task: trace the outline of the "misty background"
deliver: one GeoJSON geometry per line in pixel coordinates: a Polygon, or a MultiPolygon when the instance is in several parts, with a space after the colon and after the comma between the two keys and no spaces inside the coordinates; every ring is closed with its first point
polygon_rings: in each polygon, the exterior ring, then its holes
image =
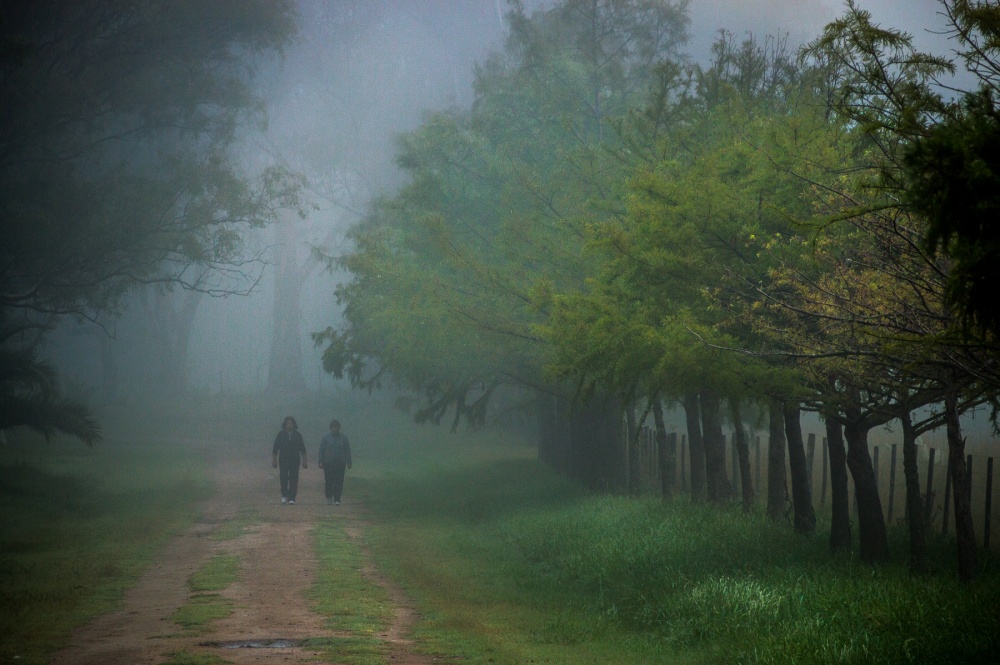
{"type": "MultiPolygon", "coordinates": [[[[348,250],[345,233],[365,213],[373,197],[392,193],[401,181],[394,162],[394,137],[418,126],[427,111],[471,106],[475,65],[504,44],[506,0],[302,0],[298,2],[299,32],[281,60],[265,63],[257,83],[267,104],[269,123],[264,135],[246,136],[241,150],[251,169],[278,163],[305,176],[304,218],[287,210],[281,222],[256,233],[253,241],[268,263],[253,291],[245,296],[214,297],[199,292],[147,287],[132,292],[122,317],[95,322],[63,321],[47,343],[46,352],[61,370],[68,392],[87,398],[96,409],[128,399],[152,400],[184,394],[284,394],[276,409],[294,406],[294,395],[309,391],[348,390],[348,385],[324,373],[310,334],[342,323],[333,290],[350,275],[330,272],[316,259],[315,250],[335,256],[348,250]]],[[[711,45],[722,29],[741,39],[749,35],[786,37],[791,50],[814,38],[845,9],[842,3],[820,0],[691,0],[688,6],[690,38],[685,49],[692,61],[707,64],[711,45]]],[[[912,33],[917,49],[946,54],[949,48],[936,0],[858,0],[857,5],[872,12],[875,21],[912,33]]],[[[523,3],[528,13],[549,3],[534,0],[523,3]]],[[[986,418],[978,419],[985,432],[986,418]]]]}

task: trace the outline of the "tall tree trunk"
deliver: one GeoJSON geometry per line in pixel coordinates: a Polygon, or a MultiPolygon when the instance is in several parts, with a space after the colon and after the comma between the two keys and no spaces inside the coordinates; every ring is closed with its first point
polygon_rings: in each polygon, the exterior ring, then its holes
{"type": "Polygon", "coordinates": [[[769,406],[768,466],[767,472],[768,484],[768,494],[767,513],[769,518],[776,521],[785,519],[787,494],[786,484],[785,453],[786,446],[784,428],[784,422],[781,403],[778,399],[771,399],[769,406]]]}
{"type": "Polygon", "coordinates": [[[905,412],[901,417],[903,440],[903,460],[906,491],[906,513],[910,544],[910,557],[909,566],[911,574],[918,575],[927,571],[927,556],[925,531],[926,523],[923,517],[923,510],[921,498],[916,443],[916,434],[909,412],[905,412]]]}
{"type": "Polygon", "coordinates": [[[594,397],[586,403],[573,410],[569,418],[572,450],[572,477],[592,490],[606,492],[621,492],[627,489],[626,480],[626,469],[622,459],[623,431],[620,405],[613,400],[594,397]]]}
{"type": "Polygon", "coordinates": [[[671,499],[674,492],[674,482],[676,471],[676,446],[677,438],[675,433],[670,435],[666,431],[662,403],[658,397],[653,402],[652,409],[654,420],[655,432],[658,454],[662,496],[666,499],[671,499]]]}
{"type": "Polygon", "coordinates": [[[849,408],[846,414],[846,422],[844,432],[848,447],[847,464],[854,481],[855,495],[858,509],[860,556],[861,560],[870,563],[882,563],[888,561],[889,555],[886,527],[871,458],[868,448],[868,426],[863,424],[859,409],[849,408]]]}
{"type": "Polygon", "coordinates": [[[752,510],[754,499],[754,490],[752,482],[748,440],[743,423],[739,399],[734,398],[730,402],[734,428],[733,443],[737,450],[742,493],[742,503],[744,512],[749,514],[752,510]]]}
{"type": "Polygon", "coordinates": [[[302,291],[307,278],[317,264],[313,261],[299,262],[298,253],[300,242],[297,238],[295,222],[289,218],[276,225],[279,236],[279,249],[275,268],[274,299],[272,305],[272,335],[265,392],[284,391],[296,393],[305,391],[302,348],[303,341],[301,303],[302,291]]]}
{"type": "Polygon", "coordinates": [[[949,462],[951,473],[958,558],[958,569],[960,580],[967,582],[972,581],[977,576],[977,554],[970,502],[970,487],[971,479],[967,471],[965,455],[965,441],[961,433],[958,409],[958,391],[955,385],[949,381],[944,390],[946,430],[949,448],[949,462]]]}
{"type": "Polygon", "coordinates": [[[194,321],[200,304],[204,294],[197,291],[186,291],[182,293],[164,292],[157,289],[151,292],[144,290],[140,292],[141,300],[152,325],[151,332],[155,341],[156,382],[153,388],[154,393],[164,395],[180,395],[187,389],[187,364],[189,345],[194,321]]]}
{"type": "Polygon", "coordinates": [[[793,523],[795,531],[801,533],[811,533],[815,530],[816,522],[816,517],[812,501],[809,474],[801,428],[801,411],[797,404],[786,402],[783,407],[783,414],[789,459],[789,468],[791,479],[793,512],[794,516],[793,523]]]}
{"type": "Polygon", "coordinates": [[[706,497],[705,488],[706,481],[705,456],[701,426],[699,399],[697,392],[691,392],[684,396],[683,404],[685,412],[688,437],[689,467],[691,495],[693,501],[704,501],[706,497]]]}
{"type": "Polygon", "coordinates": [[[825,421],[827,437],[830,472],[831,494],[831,530],[829,543],[831,551],[835,552],[851,549],[852,540],[848,488],[847,453],[844,444],[842,425],[834,417],[826,416],[825,421]]]}
{"type": "Polygon", "coordinates": [[[721,401],[717,393],[710,389],[703,389],[701,395],[702,417],[702,431],[705,456],[705,468],[708,497],[710,501],[719,502],[731,498],[733,493],[726,471],[725,447],[720,415],[721,401]]]}
{"type": "Polygon", "coordinates": [[[628,493],[632,496],[638,496],[641,492],[641,445],[635,413],[633,408],[629,406],[626,410],[626,438],[624,449],[627,453],[628,493]]]}

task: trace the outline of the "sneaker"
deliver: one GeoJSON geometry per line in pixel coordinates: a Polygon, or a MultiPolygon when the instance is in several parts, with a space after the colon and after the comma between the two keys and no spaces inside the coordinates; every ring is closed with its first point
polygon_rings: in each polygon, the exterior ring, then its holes
{"type": "Polygon", "coordinates": [[[341,505],[341,502],[336,500],[335,505],[341,505]]]}
{"type": "Polygon", "coordinates": [[[285,504],[289,501],[288,500],[287,498],[283,496],[281,500],[282,505],[283,504],[285,504]]]}
{"type": "Polygon", "coordinates": [[[329,497],[326,500],[327,504],[329,505],[333,505],[333,499],[329,497]]]}
{"type": "Polygon", "coordinates": [[[294,505],[296,503],[295,500],[289,500],[288,503],[290,505],[294,505]]]}

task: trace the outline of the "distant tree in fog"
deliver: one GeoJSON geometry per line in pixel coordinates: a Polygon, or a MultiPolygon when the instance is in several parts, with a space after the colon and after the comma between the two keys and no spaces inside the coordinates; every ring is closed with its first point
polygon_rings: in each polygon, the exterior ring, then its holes
{"type": "MultiPolygon", "coordinates": [[[[48,316],[67,314],[90,319],[118,309],[126,292],[137,284],[164,283],[213,294],[248,292],[264,267],[260,256],[243,244],[243,231],[273,221],[276,207],[296,205],[297,183],[284,169],[265,169],[254,175],[239,168],[232,150],[238,140],[264,120],[260,103],[251,88],[257,58],[280,51],[294,33],[291,2],[266,0],[183,3],[160,0],[121,3],[88,0],[69,3],[0,1],[0,198],[0,322],[6,330],[52,323],[48,316]]],[[[4,335],[3,347],[24,351],[29,345],[21,335],[4,335]]],[[[46,426],[25,410],[6,425],[46,426]]],[[[52,397],[52,384],[36,383],[28,392],[41,399],[52,397]]],[[[40,415],[58,428],[59,418],[40,415]]]]}

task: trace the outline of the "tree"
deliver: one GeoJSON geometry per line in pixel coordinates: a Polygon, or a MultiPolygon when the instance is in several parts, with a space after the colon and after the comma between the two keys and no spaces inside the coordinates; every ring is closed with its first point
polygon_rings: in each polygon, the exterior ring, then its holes
{"type": "Polygon", "coordinates": [[[16,327],[67,314],[90,320],[118,311],[127,290],[138,284],[166,284],[212,294],[246,293],[254,288],[264,264],[259,255],[244,243],[243,231],[272,221],[275,207],[296,205],[297,182],[281,169],[261,169],[256,175],[239,168],[232,152],[244,133],[264,119],[251,85],[257,58],[279,51],[295,30],[291,3],[270,1],[191,3],[139,0],[129,3],[85,2],[48,4],[11,0],[0,3],[0,95],[5,101],[0,114],[0,228],[4,241],[0,254],[0,322],[16,327]]]}
{"type": "MultiPolygon", "coordinates": [[[[678,5],[649,1],[567,0],[530,16],[515,2],[508,19],[512,30],[505,51],[486,60],[477,70],[473,108],[436,113],[401,140],[397,160],[409,181],[396,195],[377,202],[373,211],[351,234],[356,248],[338,264],[352,272],[353,280],[337,291],[349,326],[344,330],[331,329],[317,338],[326,345],[325,366],[335,373],[347,373],[358,386],[373,387],[390,380],[420,395],[417,419],[437,421],[449,413],[477,424],[487,417],[490,402],[503,394],[515,401],[523,389],[549,392],[544,413],[566,412],[574,387],[543,372],[544,340],[534,327],[544,322],[545,293],[552,289],[579,290],[584,275],[583,236],[588,221],[609,215],[610,187],[621,167],[606,149],[619,143],[611,120],[643,95],[655,62],[673,54],[683,34],[684,18],[678,5]]],[[[620,419],[623,401],[599,388],[591,405],[568,413],[583,419],[587,408],[604,412],[602,418],[620,419]]]]}

